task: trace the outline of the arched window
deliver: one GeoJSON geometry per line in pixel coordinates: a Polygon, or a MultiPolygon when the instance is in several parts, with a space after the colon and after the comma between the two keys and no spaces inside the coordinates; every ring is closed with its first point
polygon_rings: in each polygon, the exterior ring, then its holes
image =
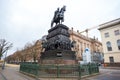
{"type": "Polygon", "coordinates": [[[106,44],[108,51],[112,51],[111,42],[108,41],[106,44]]]}
{"type": "Polygon", "coordinates": [[[120,49],[120,39],[118,41],[117,39],[117,44],[119,51],[120,49]]]}

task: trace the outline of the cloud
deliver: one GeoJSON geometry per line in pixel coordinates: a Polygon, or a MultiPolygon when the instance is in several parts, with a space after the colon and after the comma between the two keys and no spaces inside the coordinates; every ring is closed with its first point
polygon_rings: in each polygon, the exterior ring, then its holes
{"type": "MultiPolygon", "coordinates": [[[[47,34],[48,29],[50,29],[50,24],[54,14],[54,11],[58,8],[56,7],[61,7],[66,4],[65,20],[64,24],[68,26],[69,28],[74,27],[74,31],[75,30],[79,29],[77,30],[81,31],[87,28],[93,27],[116,18],[120,17],[120,13],[119,9],[120,5],[120,1],[119,0],[113,1],[115,0],[91,0],[93,1],[87,0],[73,0],[75,1],[69,0],[28,0],[8,0],[10,1],[4,0],[0,0],[0,36],[3,38],[5,38],[10,41],[14,43],[14,46],[11,53],[16,50],[17,47],[21,48],[22,47],[28,42],[30,42],[34,40],[40,39],[43,35],[47,34]]],[[[89,32],[91,37],[95,35],[93,34],[96,33],[95,37],[96,36],[98,36],[100,40],[100,35],[99,31],[93,30],[92,30],[89,32]]]]}

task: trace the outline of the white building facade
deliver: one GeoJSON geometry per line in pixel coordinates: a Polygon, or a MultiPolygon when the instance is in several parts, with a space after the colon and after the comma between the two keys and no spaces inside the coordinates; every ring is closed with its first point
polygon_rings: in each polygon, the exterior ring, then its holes
{"type": "Polygon", "coordinates": [[[99,29],[101,33],[102,42],[104,55],[104,62],[107,63],[120,63],[120,18],[118,19],[116,19],[112,21],[99,25],[101,27],[99,29]]]}

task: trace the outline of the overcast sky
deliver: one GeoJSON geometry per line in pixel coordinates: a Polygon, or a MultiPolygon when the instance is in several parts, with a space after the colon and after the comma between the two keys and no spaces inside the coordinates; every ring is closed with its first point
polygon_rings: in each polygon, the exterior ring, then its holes
{"type": "MultiPolygon", "coordinates": [[[[64,5],[66,5],[65,20],[63,24],[67,25],[69,28],[73,27],[75,31],[77,30],[82,31],[86,29],[87,28],[93,27],[101,24],[115,19],[120,18],[120,0],[0,0],[0,39],[5,39],[10,42],[13,43],[13,47],[8,53],[8,55],[11,54],[18,49],[19,49],[23,48],[26,43],[34,41],[40,39],[42,36],[47,34],[48,29],[50,29],[51,20],[52,20],[54,13],[54,12],[59,6],[60,8],[64,5]]],[[[89,36],[93,37],[94,36],[98,37],[100,41],[101,39],[100,32],[96,29],[94,29],[89,32],[89,36]]]]}

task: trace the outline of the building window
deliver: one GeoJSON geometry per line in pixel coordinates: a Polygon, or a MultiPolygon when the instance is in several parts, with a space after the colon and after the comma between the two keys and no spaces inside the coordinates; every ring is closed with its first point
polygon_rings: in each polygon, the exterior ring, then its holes
{"type": "Polygon", "coordinates": [[[117,44],[119,51],[120,49],[120,39],[118,41],[117,39],[117,44]]]}
{"type": "Polygon", "coordinates": [[[106,39],[108,36],[109,38],[109,33],[108,32],[106,33],[105,34],[106,39]]]}
{"type": "Polygon", "coordinates": [[[80,41],[81,53],[83,50],[82,41],[81,43],[80,41]]]}
{"type": "Polygon", "coordinates": [[[84,43],[84,50],[86,47],[86,43],[84,43]]]}
{"type": "Polygon", "coordinates": [[[87,48],[89,48],[89,44],[87,44],[87,48]]]}
{"type": "Polygon", "coordinates": [[[109,59],[110,63],[114,63],[114,58],[113,57],[109,57],[109,59]]]}
{"type": "Polygon", "coordinates": [[[107,49],[108,51],[112,51],[111,43],[109,41],[105,44],[107,45],[107,49]]]}
{"type": "Polygon", "coordinates": [[[119,35],[120,34],[119,30],[116,30],[114,31],[115,35],[119,35]]]}

